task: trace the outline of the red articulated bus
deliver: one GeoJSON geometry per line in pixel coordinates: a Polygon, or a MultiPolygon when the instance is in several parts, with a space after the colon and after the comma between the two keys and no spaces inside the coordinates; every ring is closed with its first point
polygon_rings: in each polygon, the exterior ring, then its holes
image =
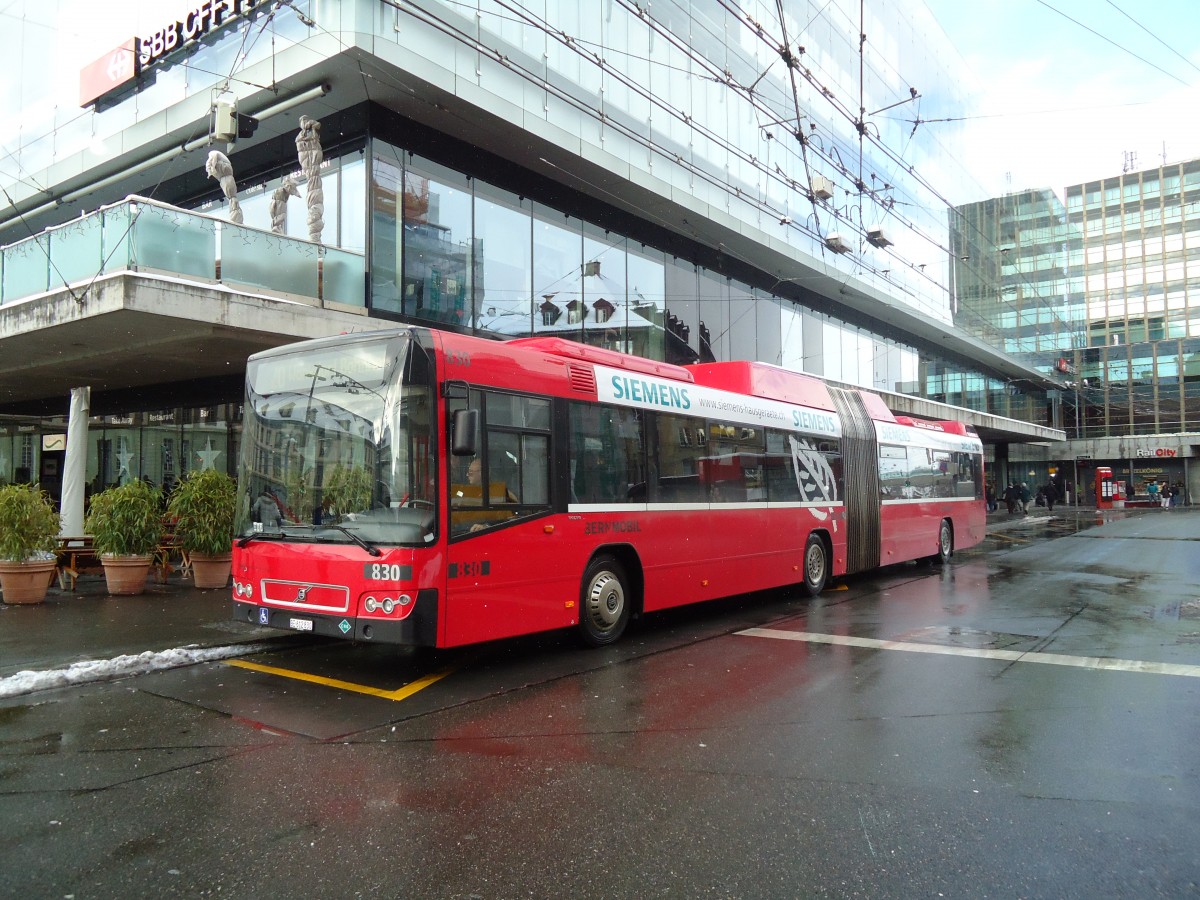
{"type": "Polygon", "coordinates": [[[912,559],[941,560],[982,540],[985,528],[982,444],[969,428],[954,422],[920,422],[892,415],[878,396],[756,362],[726,362],[680,367],[548,336],[499,342],[413,327],[308,341],[257,354],[248,361],[233,572],[234,616],[241,621],[362,641],[445,647],[574,626],[587,644],[605,645],[619,638],[632,615],[755,590],[801,583],[815,596],[831,578],[912,559]]]}

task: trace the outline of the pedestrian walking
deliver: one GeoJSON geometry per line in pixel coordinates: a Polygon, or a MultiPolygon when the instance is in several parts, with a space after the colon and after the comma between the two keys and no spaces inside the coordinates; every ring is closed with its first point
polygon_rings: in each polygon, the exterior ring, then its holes
{"type": "Polygon", "coordinates": [[[1020,504],[1023,516],[1027,516],[1030,507],[1033,501],[1033,494],[1026,481],[1022,482],[1019,491],[1019,496],[1020,504]]]}
{"type": "Polygon", "coordinates": [[[1169,484],[1164,483],[1160,490],[1160,505],[1163,510],[1169,510],[1172,504],[1172,489],[1169,484]]]}
{"type": "Polygon", "coordinates": [[[1019,492],[1014,483],[1010,482],[1004,492],[1004,497],[1009,515],[1015,514],[1019,500],[1019,492]]]}
{"type": "Polygon", "coordinates": [[[1042,492],[1048,512],[1052,512],[1055,504],[1059,498],[1057,488],[1053,481],[1049,480],[1042,488],[1042,492]]]}

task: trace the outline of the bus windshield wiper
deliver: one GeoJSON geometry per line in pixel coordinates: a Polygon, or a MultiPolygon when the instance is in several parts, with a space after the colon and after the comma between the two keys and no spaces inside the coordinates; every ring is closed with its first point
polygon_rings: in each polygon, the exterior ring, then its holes
{"type": "Polygon", "coordinates": [[[377,557],[382,555],[381,551],[375,546],[357,534],[339,524],[327,524],[323,523],[320,527],[332,529],[336,530],[348,536],[357,544],[367,551],[373,556],[377,557]]]}
{"type": "Polygon", "coordinates": [[[249,543],[256,540],[284,540],[287,536],[283,531],[273,532],[263,531],[261,532],[253,532],[242,537],[237,540],[237,546],[240,548],[244,547],[249,543]]]}
{"type": "Polygon", "coordinates": [[[282,523],[276,526],[278,530],[269,531],[265,530],[252,532],[239,538],[236,543],[238,547],[244,547],[252,541],[261,540],[286,540],[289,536],[287,529],[313,530],[314,526],[300,523],[282,523]]]}
{"type": "MultiPolygon", "coordinates": [[[[292,524],[281,526],[281,529],[300,529],[311,532],[319,528],[335,530],[344,534],[373,556],[377,557],[383,555],[381,551],[374,545],[352,531],[339,524],[326,523],[320,525],[292,524]]],[[[285,530],[274,532],[265,531],[252,533],[244,536],[237,541],[237,547],[244,547],[249,543],[256,540],[286,540],[289,536],[285,530]]]]}

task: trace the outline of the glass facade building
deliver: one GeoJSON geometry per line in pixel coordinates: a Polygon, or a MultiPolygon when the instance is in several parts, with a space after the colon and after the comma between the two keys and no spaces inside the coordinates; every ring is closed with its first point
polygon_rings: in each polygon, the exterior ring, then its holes
{"type": "Polygon", "coordinates": [[[960,318],[963,328],[978,328],[984,338],[1028,359],[1029,364],[1064,378],[1064,389],[1050,396],[1069,441],[1041,455],[1035,466],[1040,472],[1046,463],[1089,471],[1093,465],[1106,465],[1138,495],[1152,482],[1169,482],[1190,495],[1200,487],[1190,462],[1200,449],[1200,162],[1194,159],[1065,187],[1065,204],[1050,190],[1023,191],[956,208],[951,217],[956,260],[951,272],[957,296],[970,298],[979,319],[960,318]]]}
{"type": "Polygon", "coordinates": [[[1075,361],[1085,388],[1084,436],[1144,435],[1200,432],[1200,159],[1067,187],[1067,208],[1071,224],[1083,235],[1082,245],[1068,257],[1071,277],[1083,296],[1087,311],[1087,344],[1076,353],[1075,361]]]}
{"type": "MultiPolygon", "coordinates": [[[[502,338],[549,333],[674,363],[750,358],[838,380],[1049,426],[1053,380],[1011,356],[1025,347],[978,325],[993,314],[991,295],[957,287],[945,197],[959,192],[967,175],[950,163],[957,118],[966,110],[959,59],[922,3],[792,2],[491,2],[241,2],[229,20],[204,26],[186,3],[168,14],[158,3],[100,12],[75,0],[19,3],[0,42],[19,70],[0,180],[14,204],[0,219],[0,303],[7,306],[91,280],[125,260],[133,269],[336,309],[502,338]],[[135,80],[82,107],[35,74],[51,59],[71,73],[132,34],[140,37],[143,62],[135,80]],[[52,238],[27,234],[78,216],[103,262],[71,274],[46,263],[52,238]],[[297,163],[296,126],[300,112],[321,123],[323,211],[312,241],[314,183],[297,163]],[[230,142],[208,140],[221,101],[261,117],[258,130],[230,142]],[[206,152],[226,150],[237,180],[232,190],[203,172],[206,152]],[[119,241],[95,219],[124,209],[129,225],[119,241]],[[158,244],[145,236],[158,218],[172,220],[158,244]],[[237,199],[244,222],[232,224],[229,198],[237,199]],[[918,123],[946,119],[937,135],[918,123]],[[122,207],[128,193],[154,200],[122,207]]],[[[237,396],[181,393],[178,422],[237,396]]],[[[1061,332],[1063,322],[1038,314],[1031,326],[1041,335],[1061,332]]],[[[138,457],[142,473],[156,478],[162,450],[138,457]]]]}

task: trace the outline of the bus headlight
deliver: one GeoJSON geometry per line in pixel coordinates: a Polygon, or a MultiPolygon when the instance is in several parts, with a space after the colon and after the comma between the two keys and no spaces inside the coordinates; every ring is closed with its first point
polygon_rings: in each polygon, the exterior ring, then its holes
{"type": "Polygon", "coordinates": [[[373,596],[368,596],[365,601],[364,606],[365,610],[369,613],[374,613],[379,606],[376,600],[373,596]]]}
{"type": "Polygon", "coordinates": [[[389,615],[393,613],[395,608],[395,601],[391,598],[386,598],[382,604],[384,613],[389,615]]]}

